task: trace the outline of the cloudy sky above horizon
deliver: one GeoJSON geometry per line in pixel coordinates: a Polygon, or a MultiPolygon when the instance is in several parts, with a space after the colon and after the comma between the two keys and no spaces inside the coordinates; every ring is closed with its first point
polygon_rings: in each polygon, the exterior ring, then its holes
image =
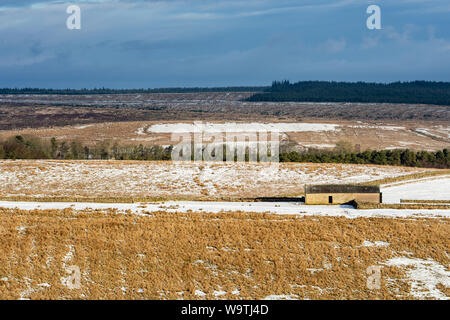
{"type": "Polygon", "coordinates": [[[450,81],[450,2],[446,0],[330,0],[94,0],[86,1],[0,0],[0,87],[82,88],[86,87],[135,88],[213,86],[268,85],[274,80],[288,79],[292,81],[307,80],[365,81],[383,82],[417,80],[450,81]],[[367,7],[371,4],[380,5],[382,14],[382,30],[370,30],[366,29],[367,7]],[[72,3],[81,7],[81,30],[66,29],[67,8],[72,3]]]}

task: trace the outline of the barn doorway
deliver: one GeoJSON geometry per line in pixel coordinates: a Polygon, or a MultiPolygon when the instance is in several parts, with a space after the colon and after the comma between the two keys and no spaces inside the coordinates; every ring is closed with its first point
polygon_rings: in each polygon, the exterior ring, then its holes
{"type": "Polygon", "coordinates": [[[328,203],[331,204],[333,203],[333,198],[334,197],[330,196],[328,198],[328,203]]]}

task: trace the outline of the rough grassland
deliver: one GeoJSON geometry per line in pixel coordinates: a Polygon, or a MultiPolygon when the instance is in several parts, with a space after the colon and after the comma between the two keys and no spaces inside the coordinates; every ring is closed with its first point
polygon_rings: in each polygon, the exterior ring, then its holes
{"type": "Polygon", "coordinates": [[[449,219],[403,219],[365,218],[353,219],[322,217],[307,217],[301,218],[260,214],[230,213],[213,214],[199,213],[153,213],[147,216],[117,215],[112,212],[38,211],[23,211],[0,208],[0,299],[30,298],[35,299],[219,299],[261,299],[275,294],[285,298],[312,299],[390,299],[449,298],[449,219]],[[70,289],[63,284],[63,279],[68,276],[65,269],[71,266],[79,267],[81,275],[80,289],[70,289]],[[369,276],[366,271],[369,266],[381,266],[381,289],[368,289],[366,285],[369,276]]]}

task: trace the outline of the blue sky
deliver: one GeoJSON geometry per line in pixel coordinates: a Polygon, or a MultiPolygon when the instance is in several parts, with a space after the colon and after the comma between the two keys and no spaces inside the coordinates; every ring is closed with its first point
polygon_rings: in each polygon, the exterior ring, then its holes
{"type": "Polygon", "coordinates": [[[132,88],[191,86],[267,85],[273,80],[288,79],[292,81],[308,80],[369,81],[385,82],[401,80],[429,80],[450,81],[450,0],[394,0],[390,1],[344,0],[325,1],[321,0],[106,0],[77,1],[0,0],[0,87],[33,87],[76,88],[89,87],[132,88]],[[367,7],[371,4],[380,5],[382,14],[382,30],[370,30],[366,29],[367,7]],[[67,7],[71,4],[80,5],[82,30],[66,29],[67,7]]]}

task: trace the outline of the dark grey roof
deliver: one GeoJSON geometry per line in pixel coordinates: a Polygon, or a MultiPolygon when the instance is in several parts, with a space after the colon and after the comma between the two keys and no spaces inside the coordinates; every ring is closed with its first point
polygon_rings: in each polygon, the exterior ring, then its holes
{"type": "Polygon", "coordinates": [[[327,184],[325,185],[307,185],[304,191],[308,194],[327,193],[380,193],[380,185],[364,185],[334,184],[327,184]]]}

